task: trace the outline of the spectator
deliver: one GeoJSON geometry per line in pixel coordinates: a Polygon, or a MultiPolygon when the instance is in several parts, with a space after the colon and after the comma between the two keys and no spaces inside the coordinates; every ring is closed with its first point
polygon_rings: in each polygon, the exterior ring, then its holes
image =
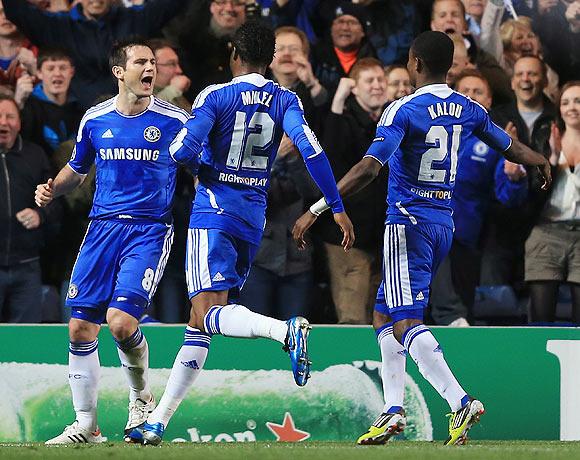
{"type": "Polygon", "coordinates": [[[318,123],[316,108],[325,104],[328,99],[328,93],[313,74],[312,67],[308,59],[309,51],[309,44],[305,34],[298,28],[288,26],[276,29],[276,52],[270,67],[274,78],[280,85],[293,91],[299,96],[303,104],[306,118],[313,131],[317,131],[318,123]]]}
{"type": "Polygon", "coordinates": [[[0,96],[0,168],[2,172],[0,176],[0,260],[0,322],[23,323],[37,323],[41,321],[42,315],[41,302],[42,294],[41,273],[39,261],[39,250],[43,243],[43,229],[49,217],[58,210],[58,203],[44,209],[38,209],[34,203],[34,191],[37,183],[46,181],[52,174],[48,159],[40,147],[23,140],[20,134],[20,116],[18,107],[14,99],[6,96],[0,96]]]}
{"type": "Polygon", "coordinates": [[[465,18],[465,8],[461,0],[435,0],[433,4],[432,11],[431,30],[443,32],[449,34],[459,34],[463,36],[466,41],[466,45],[471,62],[485,77],[491,85],[496,103],[508,103],[513,97],[509,84],[509,78],[495,59],[495,58],[477,46],[475,38],[468,33],[465,18]]]}
{"type": "Polygon", "coordinates": [[[537,16],[533,20],[542,45],[545,61],[559,76],[561,84],[571,80],[577,79],[580,74],[580,0],[567,0],[553,1],[539,0],[537,6],[537,16]]]}
{"type": "Polygon", "coordinates": [[[467,25],[467,29],[471,35],[475,37],[479,37],[481,33],[481,24],[485,9],[488,2],[487,0],[462,0],[466,13],[465,17],[467,25]]]}
{"type": "Polygon", "coordinates": [[[563,132],[552,124],[550,141],[552,152],[550,159],[553,169],[553,182],[551,190],[545,193],[542,209],[537,223],[526,242],[525,250],[525,277],[530,289],[530,304],[529,321],[533,324],[554,322],[559,286],[565,282],[570,284],[572,296],[572,322],[580,324],[580,221],[580,190],[578,183],[580,156],[580,81],[571,81],[564,85],[559,103],[559,119],[563,132]]]}
{"type": "Polygon", "coordinates": [[[112,0],[81,0],[67,13],[56,14],[44,11],[24,0],[4,0],[6,16],[34,43],[40,47],[59,46],[65,47],[71,53],[76,70],[71,86],[72,94],[81,102],[81,108],[85,109],[101,94],[114,92],[115,88],[108,61],[108,52],[114,41],[129,35],[140,35],[149,37],[159,32],[162,27],[183,8],[187,2],[183,0],[149,0],[142,7],[130,8],[114,5],[112,0]]]}
{"type": "Polygon", "coordinates": [[[474,69],[475,66],[470,62],[466,45],[464,40],[461,35],[453,34],[451,37],[454,43],[454,52],[452,65],[447,74],[447,83],[450,87],[454,87],[457,79],[460,74],[466,70],[470,69],[474,69]]]}
{"type": "MultiPolygon", "coordinates": [[[[333,228],[332,218],[321,216],[315,229],[324,242],[328,261],[331,291],[339,323],[356,324],[369,324],[369,300],[374,298],[376,286],[372,286],[370,281],[373,273],[373,264],[377,258],[382,239],[382,234],[376,230],[384,224],[386,185],[384,177],[380,177],[362,191],[344,201],[345,208],[357,230],[356,242],[347,255],[341,248],[342,235],[333,228]]],[[[341,78],[331,106],[331,111],[326,120],[324,131],[323,145],[326,150],[337,181],[345,175],[363,156],[374,138],[377,123],[386,101],[386,88],[384,70],[381,62],[373,58],[362,58],[353,66],[349,78],[341,78]]]]}
{"type": "Polygon", "coordinates": [[[318,190],[309,176],[299,153],[288,137],[284,136],[275,161],[272,167],[271,185],[268,194],[268,203],[266,225],[262,241],[248,278],[240,294],[240,303],[252,306],[252,310],[258,313],[285,320],[297,315],[309,316],[313,289],[312,248],[307,248],[304,252],[297,249],[292,237],[292,229],[295,222],[304,212],[305,204],[318,197],[318,190]]]}
{"type": "MultiPolygon", "coordinates": [[[[549,157],[550,153],[549,141],[551,124],[554,120],[556,113],[554,105],[542,94],[547,82],[547,73],[545,65],[539,57],[525,56],[518,59],[514,66],[514,74],[512,78],[512,87],[515,93],[516,99],[513,103],[501,106],[491,112],[495,122],[504,127],[525,144],[549,157]]],[[[490,213],[489,226],[486,239],[482,265],[482,285],[517,285],[523,280],[524,243],[531,228],[532,219],[536,212],[531,204],[536,202],[537,187],[530,187],[530,201],[519,210],[508,209],[500,205],[495,205],[490,213]]],[[[529,171],[529,181],[535,181],[537,177],[535,171],[529,171]]]]}
{"type": "Polygon", "coordinates": [[[232,77],[229,67],[230,47],[230,41],[233,34],[247,19],[246,8],[246,0],[196,0],[191,3],[185,14],[172,21],[164,31],[165,37],[176,44],[181,53],[181,64],[185,74],[193,81],[188,96],[194,96],[205,87],[211,84],[228,82],[232,77]]]}
{"type": "Polygon", "coordinates": [[[375,52],[372,46],[366,39],[367,12],[363,6],[343,1],[334,11],[335,15],[330,30],[330,40],[321,41],[313,48],[313,58],[315,65],[315,73],[323,86],[333,95],[337,88],[340,79],[346,77],[357,60],[366,57],[375,57],[375,52]]]}
{"type": "Polygon", "coordinates": [[[70,56],[67,51],[57,48],[45,48],[40,51],[38,58],[38,70],[37,75],[40,82],[25,103],[22,113],[22,137],[41,146],[50,158],[60,144],[75,137],[83,112],[75,98],[70,95],[69,87],[75,70],[70,56]]]}
{"type": "Polygon", "coordinates": [[[411,93],[413,88],[410,82],[410,77],[407,68],[403,65],[393,64],[385,68],[385,75],[387,82],[387,89],[386,94],[387,104],[411,93]]]}
{"type": "MultiPolygon", "coordinates": [[[[521,205],[527,198],[527,188],[526,171],[522,166],[506,161],[500,153],[492,149],[475,137],[464,140],[451,203],[455,228],[450,253],[442,262],[433,280],[430,299],[431,313],[436,325],[467,326],[471,323],[471,317],[475,296],[475,289],[479,283],[481,258],[479,251],[479,244],[482,225],[493,196],[501,203],[509,208],[521,205]]],[[[491,88],[480,72],[469,70],[458,76],[456,83],[456,90],[478,102],[487,109],[491,108],[492,100],[491,88]]]]}
{"type": "MultiPolygon", "coordinates": [[[[541,57],[541,47],[539,39],[532,29],[532,22],[530,18],[521,16],[517,19],[508,20],[501,25],[500,31],[502,43],[502,53],[496,57],[508,75],[513,76],[513,65],[520,56],[536,56],[541,57]]],[[[559,79],[557,74],[547,65],[547,75],[548,83],[543,93],[552,101],[555,101],[559,93],[559,89],[558,85],[559,79]]]]}
{"type": "Polygon", "coordinates": [[[161,39],[151,39],[148,44],[155,54],[157,73],[155,84],[154,95],[159,98],[169,102],[187,111],[191,111],[191,102],[184,97],[184,93],[188,90],[191,84],[191,80],[183,74],[183,71],[180,65],[180,61],[175,49],[169,41],[161,39]]]}

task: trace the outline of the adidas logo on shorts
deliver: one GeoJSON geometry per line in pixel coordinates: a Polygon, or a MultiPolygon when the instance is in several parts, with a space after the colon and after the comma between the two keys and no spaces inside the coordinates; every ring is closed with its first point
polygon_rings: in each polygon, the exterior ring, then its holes
{"type": "Polygon", "coordinates": [[[225,279],[223,275],[219,272],[217,272],[212,279],[213,282],[216,282],[225,281],[225,279]]]}
{"type": "Polygon", "coordinates": [[[420,301],[425,299],[424,295],[422,291],[420,291],[417,295],[415,300],[420,301]]]}

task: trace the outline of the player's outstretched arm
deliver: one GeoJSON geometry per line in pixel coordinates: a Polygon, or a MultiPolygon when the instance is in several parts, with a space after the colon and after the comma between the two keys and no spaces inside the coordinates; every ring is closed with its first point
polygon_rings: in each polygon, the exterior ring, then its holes
{"type": "Polygon", "coordinates": [[[551,173],[551,167],[548,159],[541,154],[531,149],[524,144],[517,140],[513,139],[511,146],[503,154],[506,159],[515,163],[523,164],[529,166],[536,166],[543,178],[544,182],[541,189],[547,190],[552,182],[551,173]]]}
{"type": "Polygon", "coordinates": [[[85,178],[85,176],[77,173],[74,171],[67,165],[65,165],[58,174],[55,179],[49,179],[46,183],[38,185],[35,192],[35,202],[40,207],[45,207],[56,197],[69,193],[77,187],[81,185],[85,178]]]}
{"type": "MultiPolygon", "coordinates": [[[[345,176],[339,181],[337,185],[339,193],[343,197],[349,196],[361,190],[374,180],[382,167],[380,163],[374,159],[369,157],[365,157],[349,170],[345,176]]],[[[296,222],[293,228],[293,237],[299,249],[303,249],[307,246],[304,237],[305,233],[314,223],[320,214],[330,207],[328,207],[323,198],[310,207],[309,211],[305,212],[296,222]]],[[[352,234],[352,241],[347,236],[348,234],[340,223],[342,216],[338,216],[345,213],[335,213],[334,216],[335,222],[340,226],[343,233],[343,246],[347,251],[346,241],[352,242],[351,243],[348,249],[354,244],[354,234],[352,234]]],[[[352,230],[352,225],[349,218],[349,222],[352,230]]]]}

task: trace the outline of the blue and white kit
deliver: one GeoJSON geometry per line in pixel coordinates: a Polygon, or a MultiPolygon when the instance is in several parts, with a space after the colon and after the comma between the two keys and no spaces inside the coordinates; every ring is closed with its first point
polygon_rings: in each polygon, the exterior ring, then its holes
{"type": "Polygon", "coordinates": [[[265,214],[271,167],[283,135],[287,135],[302,154],[309,172],[323,193],[328,204],[335,213],[344,210],[327,157],[304,118],[302,105],[296,94],[256,73],[235,77],[230,83],[209,86],[199,94],[193,105],[192,116],[169,149],[176,162],[183,164],[198,176],[199,182],[190,218],[186,270],[190,298],[203,291],[237,290],[241,288],[248,274],[250,266],[261,240],[265,222],[265,214]]]}
{"type": "Polygon", "coordinates": [[[384,240],[383,279],[377,295],[376,311],[392,316],[394,321],[409,318],[422,319],[423,310],[428,304],[431,279],[439,264],[449,251],[453,235],[452,200],[458,163],[466,139],[474,136],[501,153],[511,147],[511,138],[489,118],[486,110],[478,103],[452,90],[446,84],[434,84],[422,87],[413,93],[394,102],[387,107],[379,121],[375,137],[365,156],[374,158],[383,165],[389,164],[389,176],[387,200],[387,211],[384,240]]]}
{"type": "Polygon", "coordinates": [[[142,316],[154,293],[168,258],[173,238],[173,230],[171,213],[177,169],[169,154],[169,146],[188,118],[187,112],[153,97],[146,111],[134,116],[124,115],[116,111],[116,96],[88,110],[81,121],[75,148],[68,166],[79,175],[86,175],[94,163],[96,167],[96,187],[92,209],[89,216],[91,220],[74,266],[69,287],[66,305],[72,308],[72,316],[99,324],[103,321],[109,306],[122,310],[137,318],[142,316]]]}

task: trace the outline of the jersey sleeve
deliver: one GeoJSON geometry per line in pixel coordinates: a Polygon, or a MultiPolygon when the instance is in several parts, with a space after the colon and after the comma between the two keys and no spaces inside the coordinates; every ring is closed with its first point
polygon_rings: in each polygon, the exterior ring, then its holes
{"type": "Polygon", "coordinates": [[[326,202],[331,209],[333,213],[343,212],[344,208],[329,161],[323,149],[305,119],[301,102],[297,95],[291,94],[289,104],[285,112],[283,122],[283,129],[301,153],[307,168],[311,176],[323,194],[326,202]]]}
{"type": "Polygon", "coordinates": [[[512,143],[511,137],[502,129],[492,121],[486,109],[475,101],[471,101],[474,109],[474,117],[476,121],[474,132],[474,135],[493,149],[499,152],[504,152],[510,148],[512,143]]]}
{"type": "Polygon", "coordinates": [[[494,177],[494,183],[495,195],[499,202],[508,207],[516,207],[521,205],[526,201],[528,194],[528,181],[526,177],[523,178],[518,181],[513,181],[509,179],[504,170],[505,161],[503,157],[500,157],[497,162],[494,177]]]}
{"type": "Polygon", "coordinates": [[[373,158],[383,165],[385,165],[391,156],[400,146],[404,138],[407,131],[408,123],[408,118],[403,106],[397,101],[395,101],[386,108],[377,125],[376,134],[369,148],[364,156],[373,158]]]}
{"type": "Polygon", "coordinates": [[[205,89],[198,97],[194,103],[191,116],[172,142],[169,148],[170,155],[174,161],[183,165],[195,175],[198,171],[200,163],[200,157],[202,150],[202,144],[206,139],[214,124],[216,119],[216,108],[215,93],[211,92],[204,94],[209,89],[205,89]]]}
{"type": "Polygon", "coordinates": [[[95,160],[95,150],[92,142],[90,130],[90,124],[83,120],[80,124],[75,146],[72,153],[71,158],[68,163],[69,167],[78,174],[87,175],[91,167],[95,160]]]}

